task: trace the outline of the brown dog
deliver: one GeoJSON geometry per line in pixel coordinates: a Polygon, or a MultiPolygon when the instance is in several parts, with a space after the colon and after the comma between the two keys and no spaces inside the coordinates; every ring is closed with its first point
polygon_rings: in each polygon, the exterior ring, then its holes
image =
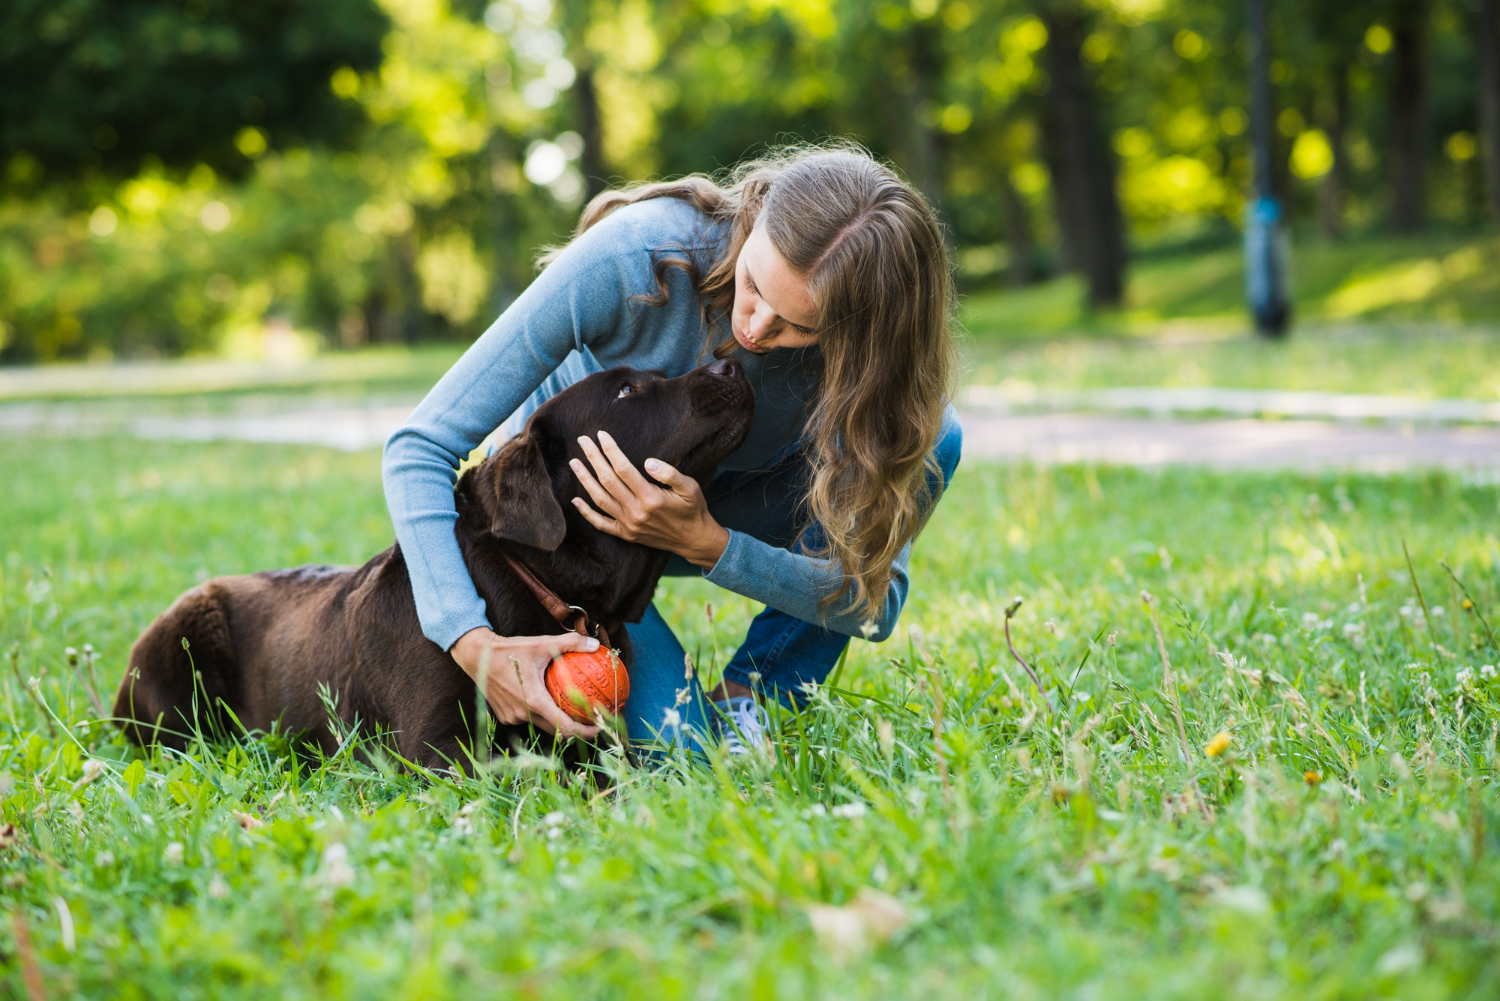
{"type": "MultiPolygon", "coordinates": [[[[247,729],[304,732],[330,753],[337,745],[320,688],[326,686],[344,723],[386,729],[401,757],[434,768],[463,762],[475,728],[476,686],[448,654],[422,635],[404,559],[398,543],[359,568],[316,566],[212,579],[183,595],[136,640],[114,713],[134,741],[184,747],[192,731],[226,733],[247,729]]],[[[755,408],[750,386],[737,362],[722,360],[673,379],[625,368],[594,374],[556,395],[533,414],[522,433],[457,481],[457,539],[492,626],[502,636],[558,633],[559,625],[505,561],[512,556],[566,602],[583,607],[592,621],[603,625],[629,665],[629,640],[622,623],[640,621],[669,554],[607,535],[591,527],[569,502],[583,493],[567,462],[583,456],[576,439],[606,430],[638,468],[648,456],[659,458],[702,483],[747,436],[755,408]]],[[[524,737],[525,727],[502,727],[496,742],[503,748],[524,737]]]]}

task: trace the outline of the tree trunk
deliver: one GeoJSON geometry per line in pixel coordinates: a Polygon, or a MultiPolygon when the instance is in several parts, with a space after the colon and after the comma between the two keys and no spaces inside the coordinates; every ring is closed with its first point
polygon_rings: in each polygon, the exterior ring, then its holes
{"type": "Polygon", "coordinates": [[[1394,69],[1391,84],[1392,147],[1391,151],[1392,221],[1396,231],[1409,232],[1419,230],[1425,223],[1425,163],[1428,146],[1428,129],[1426,43],[1428,13],[1427,0],[1397,0],[1393,9],[1394,69]]]}
{"type": "Polygon", "coordinates": [[[1067,261],[1083,273],[1087,286],[1087,299],[1090,307],[1112,307],[1122,304],[1126,258],[1123,220],[1116,190],[1117,164],[1100,119],[1098,99],[1081,59],[1081,48],[1089,28],[1087,17],[1081,10],[1046,7],[1041,15],[1048,32],[1046,56],[1051,88],[1042,100],[1042,142],[1052,181],[1054,204],[1067,261]]]}
{"type": "Polygon", "coordinates": [[[1500,226],[1500,0],[1479,0],[1475,25],[1478,96],[1479,130],[1482,146],[1481,152],[1491,220],[1500,226]]]}
{"type": "Polygon", "coordinates": [[[942,152],[939,138],[933,126],[931,105],[942,77],[942,59],[937,28],[929,21],[918,21],[907,32],[905,42],[908,78],[903,82],[898,99],[899,115],[895,139],[901,152],[901,161],[909,179],[937,211],[941,212],[943,190],[942,175],[942,152]]]}
{"type": "Polygon", "coordinates": [[[607,188],[610,172],[603,156],[601,121],[593,65],[580,62],[576,69],[576,78],[573,86],[579,133],[583,140],[583,148],[580,165],[586,181],[586,200],[590,200],[607,188]]]}
{"type": "Polygon", "coordinates": [[[1014,186],[1009,176],[1010,164],[1003,161],[999,166],[997,184],[1003,212],[1006,243],[1009,256],[1007,279],[1012,286],[1019,287],[1030,285],[1035,281],[1034,259],[1035,255],[1035,238],[1028,205],[1014,186]]]}
{"type": "Polygon", "coordinates": [[[1349,64],[1341,59],[1333,68],[1327,134],[1333,157],[1332,166],[1323,179],[1319,191],[1318,209],[1319,229],[1326,238],[1336,241],[1342,234],[1344,193],[1347,185],[1348,168],[1345,141],[1349,108],[1349,64]]]}

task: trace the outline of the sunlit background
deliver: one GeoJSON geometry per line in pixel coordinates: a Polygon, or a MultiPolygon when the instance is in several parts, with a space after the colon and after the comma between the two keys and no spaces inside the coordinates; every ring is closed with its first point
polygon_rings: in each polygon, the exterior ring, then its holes
{"type": "MultiPolygon", "coordinates": [[[[214,354],[237,358],[291,358],[380,344],[461,343],[475,337],[530,279],[538,247],[567,237],[584,200],[610,183],[724,168],[772,141],[851,135],[896,163],[939,207],[952,236],[981,378],[1006,375],[984,345],[1073,332],[1155,334],[1174,322],[1204,333],[1245,333],[1238,233],[1248,187],[1247,51],[1243,4],[1226,0],[745,0],[286,0],[270,4],[72,1],[8,3],[0,17],[0,362],[19,363],[214,354]],[[1123,252],[1099,265],[1122,278],[1120,297],[1072,273],[1112,236],[1123,230],[1123,252]]],[[[1292,278],[1301,323],[1415,320],[1462,328],[1500,315],[1491,196],[1485,190],[1483,11],[1460,0],[1309,1],[1271,5],[1276,162],[1296,249],[1292,278]]],[[[1497,383],[1448,389],[1495,396],[1497,383]]],[[[1172,380],[1201,380],[1174,363],[1172,380]]]]}

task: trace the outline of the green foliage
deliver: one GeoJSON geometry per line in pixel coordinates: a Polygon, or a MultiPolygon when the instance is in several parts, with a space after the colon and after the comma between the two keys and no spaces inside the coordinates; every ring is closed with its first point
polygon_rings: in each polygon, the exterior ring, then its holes
{"type": "MultiPolygon", "coordinates": [[[[567,237],[585,195],[606,183],[721,168],[772,142],[849,134],[891,159],[940,205],[970,279],[1041,277],[1058,271],[1060,245],[1038,119],[1049,90],[1046,30],[1030,0],[774,0],[742,5],[715,0],[399,1],[239,5],[23,1],[0,13],[0,220],[0,362],[214,351],[267,355],[266,322],[292,324],[302,342],[338,346],[476,336],[531,278],[537,248],[567,237]],[[96,180],[38,193],[44,168],[96,180]],[[108,100],[141,119],[138,125],[97,117],[108,100]]],[[[1137,247],[1233,240],[1248,175],[1241,5],[1208,0],[1093,4],[1082,52],[1120,168],[1120,195],[1137,247]]],[[[1304,229],[1319,213],[1333,166],[1334,81],[1348,83],[1341,195],[1331,219],[1356,233],[1380,227],[1387,214],[1391,50],[1377,43],[1386,7],[1320,2],[1289,7],[1274,18],[1278,138],[1292,217],[1304,229]]],[[[1481,216],[1470,35],[1460,4],[1433,4],[1430,63],[1434,131],[1428,154],[1433,219],[1470,226],[1481,216]]],[[[1075,327],[1101,323],[1067,303],[1075,327]]]]}
{"type": "MultiPolygon", "coordinates": [[[[179,591],[207,575],[311,561],[359,561],[389,542],[374,455],[249,446],[179,446],[103,440],[76,443],[4,442],[0,510],[0,652],[14,651],[0,687],[0,823],[16,827],[0,858],[7,910],[25,924],[50,996],[212,996],[867,997],[1482,997],[1495,993],[1492,941],[1500,916],[1500,804],[1495,795],[1496,649],[1500,489],[1448,475],[1383,478],[965,465],[916,550],[904,631],[884,646],[856,643],[837,685],[800,718],[779,720],[774,756],[649,774],[624,770],[608,795],[532,759],[504,760],[477,779],[419,778],[362,764],[348,752],[299,768],[280,735],[140,759],[89,705],[88,684],[109,695],[134,634],[179,591]],[[1011,630],[1059,709],[1051,716],[1004,646],[1002,612],[1015,592],[1027,598],[1011,630]],[[1143,589],[1152,593],[1176,684],[1168,687],[1143,589]]],[[[708,674],[722,664],[755,608],[698,580],[667,585],[660,604],[708,674]]],[[[1,929],[6,993],[23,994],[23,967],[9,916],[1,929]]]]}
{"type": "Polygon", "coordinates": [[[23,190],[96,178],[130,179],[149,163],[185,170],[204,163],[228,176],[243,176],[264,150],[311,143],[336,147],[351,140],[363,118],[358,108],[329,91],[334,72],[366,72],[378,67],[388,19],[371,0],[264,0],[251,4],[218,0],[16,0],[0,9],[0,159],[11,161],[10,183],[23,190]]]}

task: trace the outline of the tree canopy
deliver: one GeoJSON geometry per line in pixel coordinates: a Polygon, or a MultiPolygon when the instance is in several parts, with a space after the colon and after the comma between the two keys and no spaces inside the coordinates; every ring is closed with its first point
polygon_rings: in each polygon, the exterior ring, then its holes
{"type": "Polygon", "coordinates": [[[355,139],[363,110],[329,90],[335,72],[363,72],[378,68],[390,19],[372,0],[71,0],[10,0],[0,8],[0,158],[24,157],[36,165],[35,179],[56,184],[91,175],[129,179],[149,161],[185,169],[203,162],[229,178],[245,175],[254,156],[268,148],[313,144],[341,146],[355,139]]]}

